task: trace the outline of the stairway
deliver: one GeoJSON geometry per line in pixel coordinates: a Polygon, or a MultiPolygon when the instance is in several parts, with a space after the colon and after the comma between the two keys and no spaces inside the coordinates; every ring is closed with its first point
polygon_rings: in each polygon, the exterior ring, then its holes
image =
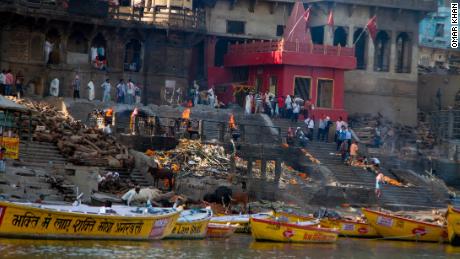
{"type": "Polygon", "coordinates": [[[134,170],[130,173],[126,170],[122,169],[118,169],[106,168],[105,171],[110,171],[119,173],[121,179],[125,182],[130,181],[134,184],[143,187],[152,186],[149,182],[145,177],[143,173],[136,169],[134,170]]]}
{"type": "Polygon", "coordinates": [[[47,167],[53,164],[63,165],[67,163],[67,161],[58,150],[57,146],[51,143],[31,141],[32,142],[24,142],[20,141],[19,154],[20,152],[19,158],[24,166],[28,166],[47,167]]]}
{"type": "MultiPolygon", "coordinates": [[[[336,150],[336,143],[329,143],[314,141],[310,141],[305,149],[314,157],[320,161],[321,165],[327,167],[332,173],[332,175],[340,186],[344,186],[371,189],[375,189],[375,174],[366,170],[361,168],[348,166],[343,163],[340,156],[336,150]]],[[[382,197],[377,201],[379,205],[394,208],[412,208],[417,209],[446,207],[446,201],[442,200],[436,200],[432,187],[415,179],[410,187],[400,187],[384,184],[382,188],[382,197]]],[[[273,122],[275,126],[281,127],[283,138],[287,133],[287,128],[300,125],[303,126],[303,122],[293,123],[284,119],[275,119],[273,122]]],[[[397,176],[383,169],[384,174],[392,178],[398,178],[397,176]]]]}

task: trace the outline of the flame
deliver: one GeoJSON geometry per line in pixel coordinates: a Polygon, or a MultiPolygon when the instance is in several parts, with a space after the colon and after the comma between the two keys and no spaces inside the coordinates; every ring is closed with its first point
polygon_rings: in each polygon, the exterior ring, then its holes
{"type": "Polygon", "coordinates": [[[231,129],[235,129],[236,127],[234,116],[232,113],[230,116],[229,122],[229,126],[231,129]]]}
{"type": "Polygon", "coordinates": [[[189,120],[190,118],[190,108],[186,108],[183,112],[182,115],[182,119],[184,119],[189,120]]]}

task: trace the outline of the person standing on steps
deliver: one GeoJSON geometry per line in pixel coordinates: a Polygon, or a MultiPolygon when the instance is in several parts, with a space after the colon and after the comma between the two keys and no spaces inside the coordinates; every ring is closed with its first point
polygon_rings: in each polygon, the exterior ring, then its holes
{"type": "Polygon", "coordinates": [[[78,74],[76,74],[74,79],[72,83],[73,91],[73,99],[75,100],[77,97],[79,100],[80,96],[80,79],[78,74]]]}
{"type": "Polygon", "coordinates": [[[298,118],[300,113],[300,105],[298,103],[294,102],[293,101],[292,108],[292,122],[296,123],[298,122],[298,118]]]}
{"type": "Polygon", "coordinates": [[[381,184],[385,183],[384,182],[384,175],[379,170],[378,173],[376,177],[375,192],[378,200],[380,198],[382,193],[381,190],[381,184]]]}
{"type": "Polygon", "coordinates": [[[103,89],[103,102],[110,102],[110,97],[111,87],[110,80],[108,77],[103,84],[101,86],[103,89]]]}

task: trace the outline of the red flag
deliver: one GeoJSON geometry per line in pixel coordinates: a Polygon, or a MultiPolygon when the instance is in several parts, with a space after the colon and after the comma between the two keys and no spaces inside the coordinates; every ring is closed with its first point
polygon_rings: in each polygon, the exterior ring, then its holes
{"type": "Polygon", "coordinates": [[[303,15],[304,19],[308,25],[308,23],[310,18],[310,14],[311,8],[310,6],[304,13],[303,15]]]}
{"type": "Polygon", "coordinates": [[[329,15],[327,23],[327,25],[332,26],[334,26],[333,12],[331,9],[329,15]]]}
{"type": "Polygon", "coordinates": [[[376,15],[370,19],[367,24],[366,27],[373,41],[375,42],[376,37],[377,33],[377,24],[376,19],[377,19],[376,15]]]}

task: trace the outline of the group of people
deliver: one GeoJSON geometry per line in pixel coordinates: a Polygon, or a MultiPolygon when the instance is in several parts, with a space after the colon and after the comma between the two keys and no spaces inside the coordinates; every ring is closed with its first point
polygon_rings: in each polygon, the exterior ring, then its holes
{"type": "Polygon", "coordinates": [[[13,95],[13,87],[15,87],[15,95],[20,99],[23,95],[24,97],[23,84],[24,78],[20,71],[14,76],[11,70],[2,70],[0,74],[0,92],[2,95],[9,96],[13,95]]]}
{"type": "MultiPolygon", "coordinates": [[[[304,121],[304,128],[297,127],[294,133],[292,127],[288,128],[288,143],[293,143],[295,138],[302,146],[306,146],[309,141],[313,141],[315,138],[314,130],[315,131],[315,116],[308,116],[304,121]]],[[[316,136],[317,141],[325,142],[329,142],[329,134],[330,128],[333,123],[329,116],[325,115],[319,119],[318,124],[316,136]]]]}
{"type": "Polygon", "coordinates": [[[289,119],[294,122],[297,122],[300,116],[303,115],[304,119],[308,118],[314,108],[314,106],[310,100],[304,100],[298,96],[291,97],[290,95],[284,96],[276,96],[271,93],[255,93],[251,92],[246,96],[245,101],[245,114],[260,113],[265,113],[272,117],[276,117],[289,119]]]}
{"type": "MultiPolygon", "coordinates": [[[[133,81],[130,78],[126,84],[123,79],[120,79],[118,84],[116,86],[116,99],[117,103],[134,104],[139,104],[141,101],[141,90],[139,86],[135,85],[133,81]]],[[[112,86],[108,77],[100,86],[103,90],[103,95],[102,102],[111,102],[111,92],[112,86]]],[[[81,85],[81,81],[80,77],[77,73],[72,81],[73,95],[74,99],[80,98],[81,85]]],[[[50,88],[50,95],[55,96],[59,96],[59,79],[56,78],[51,81],[50,88]]],[[[95,86],[92,80],[90,80],[87,85],[88,95],[88,100],[93,101],[95,98],[95,86]]]]}

